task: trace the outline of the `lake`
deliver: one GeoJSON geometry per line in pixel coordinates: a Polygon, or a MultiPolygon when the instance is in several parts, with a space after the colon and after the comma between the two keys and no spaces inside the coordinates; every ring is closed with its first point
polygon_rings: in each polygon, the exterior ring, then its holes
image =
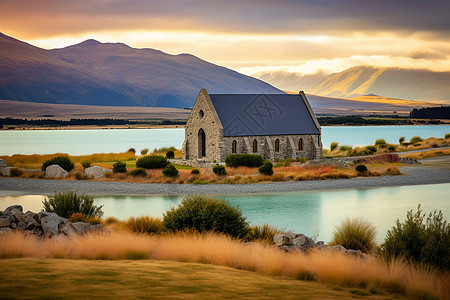
{"type": "MultiPolygon", "coordinates": [[[[101,129],[97,130],[0,130],[0,155],[25,154],[40,154],[67,153],[71,155],[83,155],[97,153],[124,152],[131,148],[135,148],[139,154],[140,149],[148,148],[152,150],[163,146],[174,146],[180,150],[184,139],[184,129],[101,129]]],[[[383,138],[389,143],[398,143],[398,139],[403,136],[408,140],[415,135],[423,138],[434,137],[444,137],[445,133],[450,133],[450,125],[428,125],[426,126],[362,126],[322,127],[322,141],[325,148],[329,148],[332,141],[337,141],[341,145],[359,146],[373,144],[376,139],[383,138]]]]}
{"type": "MultiPolygon", "coordinates": [[[[450,184],[437,184],[435,185],[424,185],[336,191],[307,192],[287,193],[275,195],[239,195],[233,196],[227,195],[222,197],[230,201],[232,205],[237,206],[242,210],[243,214],[252,225],[261,225],[268,223],[280,228],[311,236],[318,235],[318,240],[330,241],[334,227],[347,217],[362,217],[367,219],[375,225],[378,231],[377,239],[380,243],[384,238],[387,231],[394,225],[398,217],[402,222],[405,218],[407,210],[416,209],[419,202],[425,212],[430,212],[435,209],[442,210],[447,220],[450,215],[450,201],[449,196],[450,184]]],[[[182,197],[166,196],[103,196],[94,198],[97,205],[103,205],[104,217],[113,216],[124,221],[131,216],[147,215],[161,218],[163,212],[180,203],[182,197]]],[[[25,210],[40,211],[42,207],[41,203],[45,196],[27,195],[29,196],[0,197],[0,211],[13,204],[21,204],[25,210]]]]}

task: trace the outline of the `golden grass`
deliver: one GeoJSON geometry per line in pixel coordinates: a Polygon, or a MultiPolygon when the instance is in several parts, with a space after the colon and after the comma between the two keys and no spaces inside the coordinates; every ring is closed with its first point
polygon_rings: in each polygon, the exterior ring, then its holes
{"type": "Polygon", "coordinates": [[[450,298],[450,275],[440,274],[430,268],[413,265],[395,259],[388,264],[384,261],[375,257],[369,257],[365,259],[358,258],[338,252],[324,251],[314,251],[308,254],[299,253],[287,254],[263,244],[246,245],[242,242],[226,236],[212,233],[202,234],[190,232],[158,236],[136,235],[114,231],[107,235],[89,235],[73,237],[58,237],[50,239],[39,239],[19,233],[0,235],[0,258],[28,257],[41,258],[88,259],[92,260],[103,259],[113,260],[134,258],[145,259],[168,260],[197,263],[204,263],[257,272],[268,275],[296,278],[301,274],[310,274],[318,281],[353,287],[367,287],[374,283],[389,292],[399,293],[411,297],[418,298],[425,295],[429,298],[446,299],[450,298]]]}
{"type": "MultiPolygon", "coordinates": [[[[135,299],[225,299],[299,299],[299,295],[304,299],[347,299],[358,294],[366,294],[366,299],[392,299],[392,294],[382,294],[370,295],[361,289],[347,288],[311,281],[302,281],[289,278],[275,277],[226,267],[195,263],[185,263],[169,261],[145,260],[134,261],[126,260],[105,261],[98,260],[39,259],[27,258],[2,260],[2,271],[0,275],[0,288],[3,299],[32,299],[36,298],[47,299],[114,299],[118,298],[135,299]]],[[[396,299],[406,299],[397,295],[396,299]]]]}
{"type": "Polygon", "coordinates": [[[402,155],[402,157],[412,158],[413,159],[422,159],[431,157],[444,156],[449,156],[450,154],[450,149],[435,149],[437,150],[433,150],[421,152],[411,153],[402,155]]]}

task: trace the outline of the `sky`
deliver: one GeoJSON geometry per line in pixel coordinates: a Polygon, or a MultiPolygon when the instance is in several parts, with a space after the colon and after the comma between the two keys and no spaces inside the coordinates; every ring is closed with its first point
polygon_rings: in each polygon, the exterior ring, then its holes
{"type": "Polygon", "coordinates": [[[65,47],[92,38],[102,42],[121,42],[133,47],[158,49],[171,54],[190,53],[210,62],[230,68],[249,75],[262,71],[280,70],[312,74],[321,70],[327,73],[339,72],[356,65],[369,65],[383,67],[424,68],[436,71],[450,71],[450,0],[275,0],[126,0],[0,0],[0,32],[39,47],[48,49],[65,47]]]}

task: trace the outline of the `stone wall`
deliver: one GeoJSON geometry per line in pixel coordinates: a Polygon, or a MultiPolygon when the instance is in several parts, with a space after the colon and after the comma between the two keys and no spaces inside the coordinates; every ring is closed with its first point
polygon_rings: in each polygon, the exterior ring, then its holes
{"type": "Polygon", "coordinates": [[[291,159],[301,158],[314,159],[322,157],[322,145],[318,135],[280,135],[276,136],[255,136],[233,137],[224,137],[223,139],[224,157],[232,153],[232,144],[235,140],[237,144],[236,153],[248,153],[261,155],[266,160],[274,161],[276,159],[293,158],[291,159]],[[300,139],[304,140],[302,150],[299,150],[298,145],[300,139]],[[253,152],[253,143],[255,139],[257,142],[257,152],[253,152]],[[276,140],[279,139],[279,148],[276,152],[276,140]]]}
{"type": "Polygon", "coordinates": [[[185,140],[183,144],[183,159],[188,160],[215,161],[219,162],[225,160],[222,155],[223,141],[223,128],[206,91],[202,89],[199,94],[190,116],[185,127],[185,140]],[[206,157],[199,157],[199,132],[201,128],[205,132],[206,140],[206,157]]]}

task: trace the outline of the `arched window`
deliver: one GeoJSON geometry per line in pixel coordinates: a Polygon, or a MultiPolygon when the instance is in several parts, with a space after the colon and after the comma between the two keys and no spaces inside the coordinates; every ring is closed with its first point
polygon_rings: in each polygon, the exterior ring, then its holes
{"type": "Polygon", "coordinates": [[[200,129],[198,133],[198,158],[201,158],[206,156],[206,137],[205,133],[203,129],[200,129]]]}
{"type": "Polygon", "coordinates": [[[253,153],[257,153],[258,151],[258,144],[256,138],[253,142],[253,153]]]}
{"type": "Polygon", "coordinates": [[[204,114],[203,110],[200,110],[199,113],[200,118],[203,118],[204,114]]]}
{"type": "Polygon", "coordinates": [[[300,138],[298,144],[298,150],[301,151],[303,150],[303,140],[304,139],[300,138]]]}
{"type": "Polygon", "coordinates": [[[278,138],[275,140],[275,152],[279,152],[280,150],[280,142],[278,138]]]}
{"type": "Polygon", "coordinates": [[[237,144],[236,140],[233,140],[232,145],[232,153],[236,153],[237,151],[237,144]]]}

